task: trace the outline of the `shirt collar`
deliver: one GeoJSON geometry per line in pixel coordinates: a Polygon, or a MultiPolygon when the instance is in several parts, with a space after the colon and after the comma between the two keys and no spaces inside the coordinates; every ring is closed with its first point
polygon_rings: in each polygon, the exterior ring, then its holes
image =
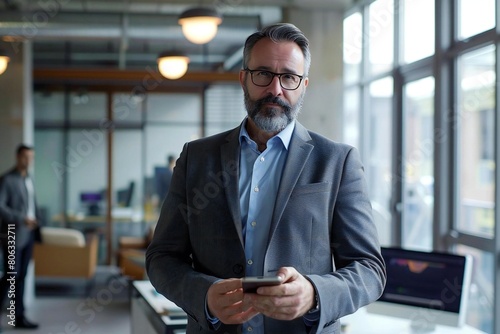
{"type": "MultiPolygon", "coordinates": [[[[284,147],[288,150],[288,149],[295,126],[295,120],[294,120],[289,124],[280,132],[276,135],[270,138],[269,140],[273,140],[272,139],[277,137],[278,138],[282,141],[284,147]]],[[[243,139],[245,138],[250,141],[253,142],[253,141],[250,137],[246,129],[246,126],[248,117],[247,116],[244,120],[240,129],[240,131],[239,140],[241,145],[243,139]]]]}

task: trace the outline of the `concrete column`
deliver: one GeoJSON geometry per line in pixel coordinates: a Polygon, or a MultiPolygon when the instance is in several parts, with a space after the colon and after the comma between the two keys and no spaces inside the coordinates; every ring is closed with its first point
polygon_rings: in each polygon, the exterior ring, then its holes
{"type": "MultiPolygon", "coordinates": [[[[34,145],[34,122],[33,99],[32,58],[32,50],[30,41],[26,41],[21,43],[2,44],[9,54],[11,58],[6,71],[0,77],[0,175],[13,167],[15,163],[15,151],[20,142],[29,145],[34,145]]],[[[28,313],[35,297],[35,288],[33,263],[30,263],[25,285],[25,304],[28,305],[28,313]]]]}
{"type": "Polygon", "coordinates": [[[33,93],[32,64],[31,41],[26,41],[21,43],[8,43],[0,45],[7,50],[11,59],[5,72],[0,77],[0,153],[2,157],[0,160],[0,174],[12,167],[15,162],[15,149],[21,142],[30,145],[34,145],[34,117],[32,97],[33,93]]]}
{"type": "Polygon", "coordinates": [[[299,117],[299,121],[308,128],[338,142],[342,140],[343,118],[343,62],[342,58],[343,52],[342,46],[343,30],[343,13],[332,10],[322,10],[316,9],[308,11],[303,9],[299,10],[292,9],[284,12],[284,22],[292,23],[302,30],[309,40],[312,60],[309,76],[309,83],[302,111],[299,117]]]}

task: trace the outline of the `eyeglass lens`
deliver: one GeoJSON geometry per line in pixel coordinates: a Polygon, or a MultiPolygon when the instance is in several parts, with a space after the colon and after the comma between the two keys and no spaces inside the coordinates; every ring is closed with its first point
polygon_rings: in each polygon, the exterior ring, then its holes
{"type": "Polygon", "coordinates": [[[277,74],[267,71],[251,71],[252,80],[255,85],[260,86],[267,86],[271,83],[274,78],[274,76],[278,76],[280,81],[281,86],[285,89],[295,90],[299,86],[301,81],[301,77],[297,75],[285,73],[286,74],[277,74]]]}

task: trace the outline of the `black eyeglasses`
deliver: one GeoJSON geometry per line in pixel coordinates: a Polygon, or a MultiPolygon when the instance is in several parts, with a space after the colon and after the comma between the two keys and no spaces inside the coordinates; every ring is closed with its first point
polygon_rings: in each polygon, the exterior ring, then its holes
{"type": "Polygon", "coordinates": [[[244,70],[250,73],[252,82],[255,85],[261,87],[265,87],[271,84],[275,76],[278,76],[280,83],[281,87],[286,90],[295,90],[299,87],[304,76],[299,75],[290,73],[276,73],[265,70],[252,70],[245,68],[244,70]]]}

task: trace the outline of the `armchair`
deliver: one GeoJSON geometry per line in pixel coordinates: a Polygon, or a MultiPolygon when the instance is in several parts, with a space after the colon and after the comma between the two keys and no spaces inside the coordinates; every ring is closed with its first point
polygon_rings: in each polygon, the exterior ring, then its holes
{"type": "Polygon", "coordinates": [[[141,280],[145,278],[145,252],[153,236],[155,224],[147,229],[146,235],[141,237],[123,236],[119,238],[119,243],[117,255],[117,265],[120,269],[122,274],[123,275],[133,280],[141,280]]]}
{"type": "Polygon", "coordinates": [[[42,243],[35,243],[33,256],[35,269],[35,278],[43,277],[58,278],[82,278],[87,280],[87,287],[89,292],[94,280],[97,263],[98,237],[94,234],[89,235],[86,241],[82,232],[74,229],[47,227],[41,227],[41,235],[42,243]]]}

